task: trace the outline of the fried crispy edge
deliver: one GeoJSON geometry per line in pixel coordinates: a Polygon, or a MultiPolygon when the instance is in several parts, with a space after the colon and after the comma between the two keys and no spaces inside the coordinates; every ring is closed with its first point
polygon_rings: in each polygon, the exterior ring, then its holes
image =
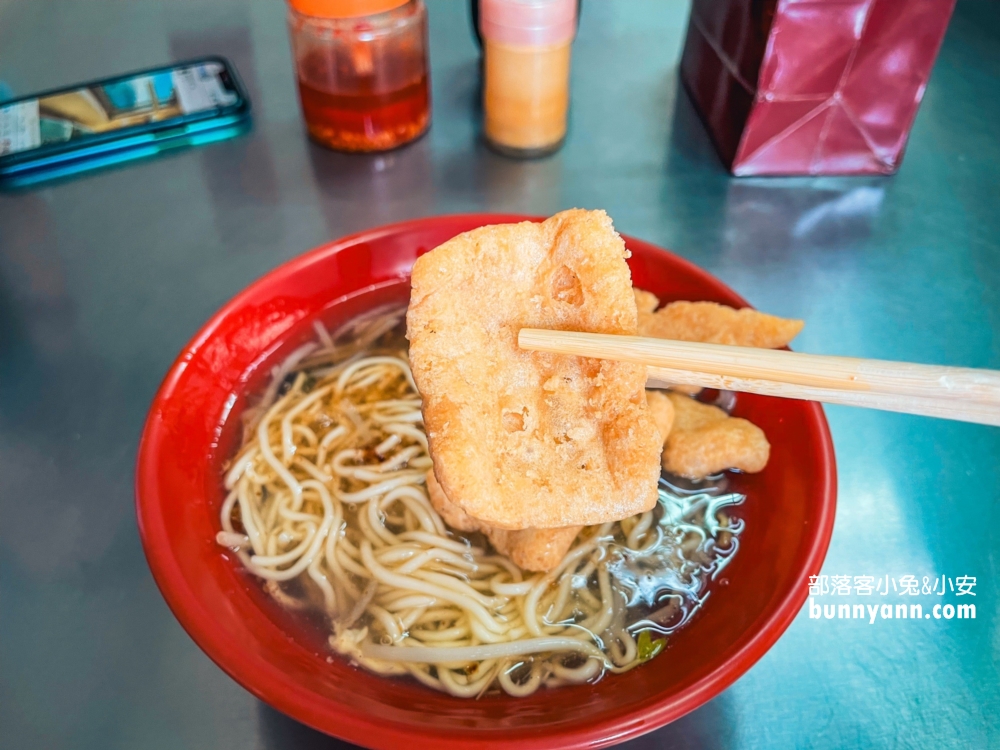
{"type": "Polygon", "coordinates": [[[669,472],[692,479],[699,479],[729,469],[737,469],[749,473],[757,473],[765,468],[770,456],[770,445],[762,430],[747,420],[730,416],[717,407],[697,402],[682,394],[670,393],[668,397],[675,407],[675,422],[662,454],[662,467],[669,472]]]}
{"type": "Polygon", "coordinates": [[[675,411],[673,403],[667,395],[657,390],[646,389],[647,405],[652,415],[655,424],[664,444],[669,436],[675,419],[675,411]]]}
{"type": "Polygon", "coordinates": [[[426,476],[426,487],[431,504],[447,525],[456,530],[468,532],[474,532],[482,530],[483,524],[468,514],[460,507],[450,501],[436,477],[433,469],[428,469],[426,476]]]}
{"type": "Polygon", "coordinates": [[[474,518],[450,501],[431,469],[427,471],[426,482],[428,495],[432,505],[447,525],[459,531],[484,533],[498,553],[506,556],[522,569],[532,571],[548,571],[558,566],[571,547],[582,526],[576,526],[548,529],[527,529],[514,531],[496,528],[474,518]]]}
{"type": "Polygon", "coordinates": [[[787,319],[754,310],[750,308],[736,309],[713,302],[675,301],[654,312],[639,312],[639,335],[643,336],[676,340],[744,346],[760,348],[781,348],[789,344],[805,325],[803,320],[787,319]]]}
{"type": "Polygon", "coordinates": [[[652,314],[659,306],[660,302],[658,297],[652,293],[635,287],[633,287],[633,292],[636,304],[638,314],[652,314]]]}

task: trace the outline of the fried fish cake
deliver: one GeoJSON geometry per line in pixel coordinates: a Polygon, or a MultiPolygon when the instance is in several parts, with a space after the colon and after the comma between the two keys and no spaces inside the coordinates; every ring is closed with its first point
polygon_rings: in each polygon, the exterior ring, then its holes
{"type": "Polygon", "coordinates": [[[562,561],[582,527],[578,526],[550,529],[527,529],[514,531],[494,528],[475,519],[449,500],[434,475],[433,470],[428,470],[426,480],[428,495],[433,506],[448,526],[460,531],[484,533],[498,552],[506,556],[523,570],[536,571],[547,571],[553,569],[562,561]]]}
{"type": "Polygon", "coordinates": [[[650,301],[645,295],[655,300],[655,296],[641,290],[635,290],[638,309],[638,330],[640,336],[699,342],[765,348],[780,348],[786,346],[803,328],[804,322],[800,320],[785,319],[747,308],[739,310],[712,302],[693,302],[681,301],[670,303],[661,309],[649,308],[650,301]],[[645,305],[639,306],[640,295],[645,305]]]}
{"type": "Polygon", "coordinates": [[[426,472],[426,487],[431,504],[441,517],[445,524],[455,530],[467,532],[476,532],[482,530],[482,524],[448,499],[436,478],[432,468],[426,472]]]}
{"type": "MultiPolygon", "coordinates": [[[[638,318],[641,323],[645,316],[653,313],[659,305],[659,300],[655,295],[650,292],[636,288],[633,288],[637,308],[638,318]]],[[[697,386],[693,386],[678,384],[671,386],[670,388],[679,392],[695,395],[700,392],[701,388],[697,386]]],[[[647,335],[642,333],[641,324],[639,330],[639,335],[647,335]]]]}
{"type": "Polygon", "coordinates": [[[543,222],[488,226],[459,235],[418,259],[413,267],[411,299],[407,315],[410,360],[414,378],[423,399],[423,414],[436,475],[451,502],[492,527],[508,529],[549,528],[595,524],[617,520],[651,509],[656,503],[660,440],[644,397],[645,368],[632,364],[519,350],[516,337],[522,326],[632,335],[638,330],[625,246],[605,212],[573,210],[560,213],[543,222]]]}
{"type": "Polygon", "coordinates": [[[668,394],[667,397],[671,402],[674,408],[674,429],[681,431],[695,431],[715,424],[730,418],[724,410],[712,405],[703,403],[690,398],[675,394],[668,394]]]}
{"type": "Polygon", "coordinates": [[[662,456],[662,467],[671,473],[693,479],[700,479],[727,469],[737,469],[754,474],[764,469],[769,458],[770,446],[762,430],[745,419],[731,417],[719,408],[698,402],[682,394],[671,393],[666,396],[674,405],[675,419],[662,456]]]}
{"type": "Polygon", "coordinates": [[[489,527],[484,531],[496,550],[507,557],[523,570],[547,572],[557,567],[571,548],[582,526],[571,526],[562,528],[544,529],[506,530],[489,527]]]}
{"type": "Polygon", "coordinates": [[[659,300],[655,295],[650,292],[636,288],[633,289],[638,315],[653,313],[659,306],[659,300]]]}
{"type": "Polygon", "coordinates": [[[647,404],[664,445],[669,436],[674,422],[674,405],[665,393],[655,390],[646,390],[647,404]]]}

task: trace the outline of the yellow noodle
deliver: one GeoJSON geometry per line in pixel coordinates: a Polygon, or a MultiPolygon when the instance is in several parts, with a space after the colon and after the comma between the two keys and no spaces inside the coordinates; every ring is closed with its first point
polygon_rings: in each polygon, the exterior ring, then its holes
{"type": "MultiPolygon", "coordinates": [[[[266,580],[266,590],[286,607],[303,608],[305,601],[282,590],[283,581],[302,580],[309,597],[331,616],[331,647],[378,674],[409,674],[426,686],[460,696],[475,698],[494,685],[514,696],[529,695],[540,687],[593,680],[604,670],[623,671],[639,663],[636,641],[625,628],[621,595],[613,590],[608,569],[609,545],[651,551],[664,537],[663,523],[650,512],[622,522],[585,530],[556,570],[526,575],[510,560],[449,532],[429,501],[423,479],[431,463],[417,394],[404,351],[384,349],[361,354],[399,321],[384,313],[352,322],[344,335],[332,336],[317,323],[318,343],[301,347],[274,372],[276,379],[247,418],[246,440],[223,478],[227,493],[221,508],[218,544],[233,549],[250,571],[266,580]],[[562,663],[567,654],[578,655],[572,668],[562,663]],[[282,381],[294,377],[290,389],[281,394],[282,381]],[[585,583],[596,575],[597,592],[585,583]]],[[[723,500],[704,500],[714,522],[734,543],[741,527],[714,519],[723,500]]],[[[690,544],[705,537],[705,529],[687,524],[677,541],[690,544]]]]}

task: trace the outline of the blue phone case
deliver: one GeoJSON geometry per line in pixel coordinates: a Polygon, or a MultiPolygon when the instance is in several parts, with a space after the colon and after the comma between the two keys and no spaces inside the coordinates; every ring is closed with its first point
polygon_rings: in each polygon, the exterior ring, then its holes
{"type": "Polygon", "coordinates": [[[130,73],[125,75],[81,84],[3,102],[3,106],[85,88],[109,85],[147,75],[152,75],[210,62],[220,63],[228,75],[232,90],[237,94],[237,102],[222,109],[210,110],[125,128],[103,136],[85,138],[0,156],[0,187],[7,188],[25,187],[154,156],[186,147],[206,144],[236,137],[250,128],[250,102],[233,66],[224,58],[212,56],[130,73]]]}

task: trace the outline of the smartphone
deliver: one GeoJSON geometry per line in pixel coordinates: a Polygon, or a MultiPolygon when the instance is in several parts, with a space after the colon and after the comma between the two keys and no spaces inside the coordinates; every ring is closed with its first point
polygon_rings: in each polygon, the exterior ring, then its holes
{"type": "Polygon", "coordinates": [[[181,147],[202,144],[237,136],[249,127],[250,102],[233,66],[225,58],[212,56],[45,92],[0,103],[0,186],[19,187],[159,154],[181,147]]]}

